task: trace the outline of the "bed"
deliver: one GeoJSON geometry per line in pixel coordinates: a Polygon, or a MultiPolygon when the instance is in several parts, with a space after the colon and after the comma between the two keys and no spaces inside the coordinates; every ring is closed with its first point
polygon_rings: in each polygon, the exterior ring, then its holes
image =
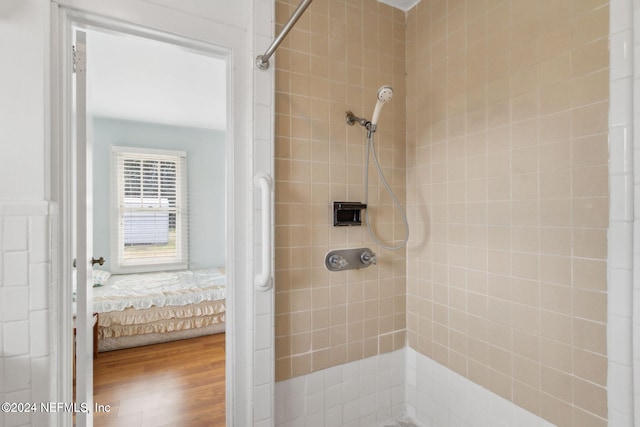
{"type": "Polygon", "coordinates": [[[98,272],[103,278],[94,277],[96,284],[93,290],[93,300],[94,312],[98,314],[97,336],[99,352],[177,340],[216,333],[225,332],[226,292],[226,276],[223,269],[213,268],[212,269],[175,271],[119,275],[98,272]]]}

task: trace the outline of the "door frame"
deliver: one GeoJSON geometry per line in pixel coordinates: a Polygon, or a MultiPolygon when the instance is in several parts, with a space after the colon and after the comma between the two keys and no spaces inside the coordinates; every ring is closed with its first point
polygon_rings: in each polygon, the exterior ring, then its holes
{"type": "MultiPolygon", "coordinates": [[[[226,425],[233,426],[237,420],[247,419],[248,403],[252,397],[251,374],[251,363],[234,363],[244,359],[243,354],[253,338],[251,329],[235,326],[242,323],[249,308],[243,288],[234,289],[233,283],[242,283],[247,273],[238,254],[244,246],[236,243],[243,238],[241,229],[253,220],[246,212],[246,199],[236,196],[236,187],[241,187],[244,175],[251,173],[250,163],[242,154],[251,152],[250,147],[237,146],[246,144],[241,125],[249,121],[245,113],[239,113],[235,104],[246,104],[244,99],[236,99],[239,95],[238,84],[233,75],[238,66],[235,52],[243,41],[238,41],[238,34],[229,33],[227,28],[217,31],[225,34],[230,46],[224,47],[198,35],[198,24],[192,35],[178,35],[161,26],[140,22],[131,23],[121,17],[112,17],[109,10],[78,10],[76,0],[51,0],[51,95],[52,163],[51,167],[53,199],[58,202],[57,219],[59,231],[53,241],[55,255],[52,275],[58,286],[53,296],[57,314],[57,320],[54,343],[58,376],[55,393],[61,401],[72,402],[72,371],[73,349],[71,285],[73,255],[73,243],[70,232],[74,226],[73,213],[74,206],[72,158],[73,154],[71,139],[75,131],[72,107],[72,32],[78,28],[95,28],[100,30],[139,36],[172,44],[227,60],[227,121],[225,158],[226,194],[226,270],[228,281],[226,301],[229,312],[226,317],[226,425]]],[[[57,425],[72,426],[73,413],[56,413],[57,425]]],[[[87,5],[100,9],[100,2],[86,0],[87,5]]],[[[86,425],[92,425],[91,417],[86,425]]]]}
{"type": "MultiPolygon", "coordinates": [[[[71,142],[72,152],[76,153],[74,166],[69,171],[76,176],[72,200],[75,217],[75,225],[71,232],[71,241],[75,246],[73,265],[76,271],[76,306],[74,323],[75,351],[75,399],[79,402],[93,402],[93,383],[92,336],[94,331],[92,327],[92,312],[89,308],[92,301],[92,287],[88,286],[94,265],[88,261],[93,259],[93,213],[92,204],[93,188],[92,169],[93,163],[90,159],[92,151],[91,141],[87,137],[87,80],[86,67],[87,33],[79,29],[73,29],[75,62],[74,60],[75,89],[74,94],[75,107],[74,138],[75,144],[71,142]]],[[[91,424],[91,414],[81,410],[76,416],[76,423],[81,426],[91,424]]]]}

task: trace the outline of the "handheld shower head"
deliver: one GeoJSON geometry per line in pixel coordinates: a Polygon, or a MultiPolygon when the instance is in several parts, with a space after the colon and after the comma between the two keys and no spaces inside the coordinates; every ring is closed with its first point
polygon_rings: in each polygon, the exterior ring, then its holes
{"type": "Polygon", "coordinates": [[[392,98],[394,93],[392,88],[389,86],[383,86],[381,87],[380,87],[377,93],[377,99],[382,102],[384,103],[389,102],[392,98]]]}
{"type": "Polygon", "coordinates": [[[371,122],[374,131],[383,105],[391,100],[393,96],[393,89],[389,86],[384,86],[380,87],[377,93],[377,101],[372,117],[371,122]]]}

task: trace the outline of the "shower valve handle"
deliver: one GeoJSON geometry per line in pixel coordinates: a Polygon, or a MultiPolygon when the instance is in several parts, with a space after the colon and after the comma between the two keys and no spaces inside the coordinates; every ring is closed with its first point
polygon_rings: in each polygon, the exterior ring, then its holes
{"type": "Polygon", "coordinates": [[[377,265],[377,257],[375,253],[367,251],[364,251],[361,255],[361,261],[365,264],[372,264],[377,265]]]}
{"type": "Polygon", "coordinates": [[[339,249],[328,252],[325,256],[325,266],[329,271],[336,272],[369,267],[377,263],[377,257],[370,248],[352,248],[350,249],[339,249]]]}
{"type": "Polygon", "coordinates": [[[344,268],[349,265],[349,264],[345,258],[339,255],[331,255],[328,261],[331,266],[336,269],[340,269],[344,268]]]}

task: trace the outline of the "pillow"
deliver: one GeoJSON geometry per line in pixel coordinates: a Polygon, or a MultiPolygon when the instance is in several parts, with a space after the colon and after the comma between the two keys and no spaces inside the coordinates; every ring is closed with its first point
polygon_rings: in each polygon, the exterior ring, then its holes
{"type": "Polygon", "coordinates": [[[101,286],[105,285],[111,275],[110,271],[94,269],[93,272],[93,277],[94,287],[101,286]]]}

